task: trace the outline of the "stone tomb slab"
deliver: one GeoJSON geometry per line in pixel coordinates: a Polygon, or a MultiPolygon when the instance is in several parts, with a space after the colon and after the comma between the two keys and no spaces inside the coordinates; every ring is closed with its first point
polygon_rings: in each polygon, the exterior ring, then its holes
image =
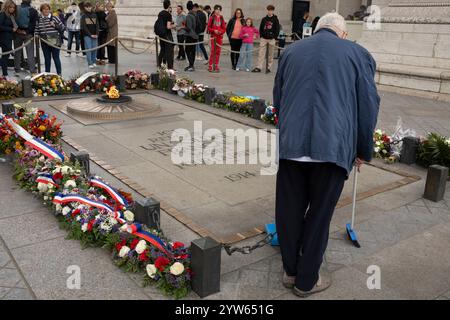
{"type": "MultiPolygon", "coordinates": [[[[171,112],[177,115],[160,118],[152,118],[102,124],[94,124],[89,127],[93,134],[80,137],[68,135],[72,140],[107,163],[114,162],[116,168],[133,181],[143,186],[161,200],[178,210],[200,226],[208,230],[219,239],[225,239],[272,222],[274,215],[275,187],[276,177],[261,175],[262,165],[208,165],[204,164],[194,165],[177,165],[171,161],[171,149],[176,144],[171,142],[172,132],[177,129],[185,129],[194,136],[194,120],[202,120],[203,133],[206,129],[215,128],[223,132],[227,129],[250,129],[242,124],[197,110],[175,102],[153,97],[160,106],[163,112],[171,112]]],[[[404,176],[366,165],[360,177],[359,192],[366,192],[400,181],[404,176]]],[[[352,179],[348,180],[342,196],[343,200],[352,196],[352,179]]],[[[245,153],[250,154],[257,152],[255,148],[247,148],[245,153]]],[[[85,127],[79,123],[79,131],[85,127]]],[[[76,131],[72,124],[71,132],[76,131]]]]}

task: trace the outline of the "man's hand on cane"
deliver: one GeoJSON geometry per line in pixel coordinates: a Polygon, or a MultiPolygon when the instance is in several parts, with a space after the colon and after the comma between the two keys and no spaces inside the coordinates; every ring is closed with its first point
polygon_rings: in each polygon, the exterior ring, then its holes
{"type": "Polygon", "coordinates": [[[355,161],[355,164],[354,164],[358,171],[359,173],[361,170],[362,165],[363,167],[364,162],[365,161],[357,157],[355,161]]]}

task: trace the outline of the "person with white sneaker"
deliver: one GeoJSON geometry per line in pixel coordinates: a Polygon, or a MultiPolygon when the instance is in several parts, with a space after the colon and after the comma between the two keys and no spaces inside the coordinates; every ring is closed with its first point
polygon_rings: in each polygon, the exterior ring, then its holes
{"type": "Polygon", "coordinates": [[[284,286],[292,289],[295,295],[303,297],[325,290],[331,285],[331,275],[321,268],[328,242],[330,223],[345,183],[355,163],[359,170],[364,161],[371,161],[373,150],[373,134],[377,121],[380,101],[375,82],[376,62],[368,51],[356,43],[346,40],[347,31],[345,19],[337,13],[328,13],[319,20],[314,36],[291,44],[281,56],[273,90],[274,102],[278,112],[279,144],[279,165],[276,188],[276,226],[285,274],[282,280],[284,286]]]}
{"type": "MultiPolygon", "coordinates": [[[[68,32],[68,40],[67,49],[70,51],[72,50],[72,44],[75,37],[75,45],[76,55],[78,55],[80,48],[80,34],[81,14],[78,6],[75,2],[67,9],[66,18],[67,23],[66,24],[68,32]]],[[[70,57],[72,52],[67,52],[66,57],[70,57]]]]}
{"type": "MultiPolygon", "coordinates": [[[[99,24],[98,20],[97,15],[93,10],[93,6],[89,1],[84,4],[85,13],[81,16],[81,28],[83,32],[84,36],[84,41],[86,50],[92,49],[98,46],[99,24]]],[[[90,69],[97,67],[96,63],[97,53],[97,49],[92,51],[88,51],[86,54],[88,65],[90,69]]]]}

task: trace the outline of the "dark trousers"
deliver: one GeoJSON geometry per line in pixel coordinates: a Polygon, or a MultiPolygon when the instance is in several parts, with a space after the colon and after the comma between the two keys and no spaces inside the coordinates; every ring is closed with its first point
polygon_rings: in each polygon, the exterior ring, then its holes
{"type": "Polygon", "coordinates": [[[198,41],[203,43],[201,43],[199,44],[199,48],[202,53],[203,53],[205,60],[209,60],[208,54],[204,44],[203,41],[204,43],[204,34],[200,34],[202,35],[199,35],[199,37],[198,41]]]}
{"type": "MultiPolygon", "coordinates": [[[[107,30],[103,30],[99,32],[98,42],[98,46],[100,46],[106,43],[107,35],[107,30]]],[[[104,47],[97,49],[97,59],[100,60],[106,60],[106,58],[105,54],[106,48],[104,47]]]]}
{"type": "Polygon", "coordinates": [[[50,72],[51,68],[51,62],[52,58],[53,58],[55,65],[58,76],[62,74],[62,70],[60,58],[60,49],[57,49],[53,47],[48,46],[47,44],[42,42],[41,44],[45,62],[45,72],[50,72]]]}
{"type": "Polygon", "coordinates": [[[180,59],[185,59],[186,57],[184,42],[185,42],[185,36],[183,35],[177,35],[177,42],[181,44],[177,46],[179,47],[179,49],[177,58],[180,59]]]}
{"type": "Polygon", "coordinates": [[[276,223],[284,270],[290,276],[296,276],[295,286],[302,291],[310,291],[318,281],[319,272],[328,243],[329,230],[330,224],[335,207],[342,192],[347,175],[346,170],[331,163],[314,163],[280,160],[276,188],[276,223]]]}
{"type": "MultiPolygon", "coordinates": [[[[195,60],[196,54],[196,46],[194,45],[186,45],[185,49],[187,58],[189,62],[189,67],[194,67],[195,60]]],[[[187,36],[185,36],[185,43],[188,44],[194,43],[198,41],[197,40],[191,37],[187,36]]]]}
{"type": "Polygon", "coordinates": [[[75,39],[75,50],[78,51],[80,50],[80,31],[70,31],[69,29],[68,34],[68,43],[67,47],[69,51],[72,50],[72,45],[74,37],[75,39]]]}
{"type": "MultiPolygon", "coordinates": [[[[85,50],[86,49],[85,47],[84,36],[83,32],[80,31],[80,42],[81,50],[85,50]]],[[[81,53],[84,55],[82,56],[86,56],[86,53],[85,52],[81,53]]]]}
{"type": "Polygon", "coordinates": [[[116,62],[116,47],[113,45],[108,45],[107,48],[108,62],[111,64],[115,64],[116,62]]]}
{"type": "MultiPolygon", "coordinates": [[[[1,66],[2,70],[3,76],[7,76],[8,74],[8,64],[9,56],[11,55],[2,55],[0,61],[1,66]]],[[[12,50],[12,40],[5,40],[0,42],[0,46],[2,50],[2,52],[7,52],[12,50]]]]}
{"type": "Polygon", "coordinates": [[[240,55],[239,52],[241,48],[242,44],[242,39],[230,39],[230,44],[232,52],[233,51],[237,51],[238,53],[231,52],[230,56],[233,69],[235,69],[238,63],[240,55]]]}
{"type": "Polygon", "coordinates": [[[174,57],[174,45],[163,41],[164,40],[160,40],[160,52],[158,58],[158,67],[160,67],[162,63],[167,64],[168,69],[173,69],[174,57]]]}

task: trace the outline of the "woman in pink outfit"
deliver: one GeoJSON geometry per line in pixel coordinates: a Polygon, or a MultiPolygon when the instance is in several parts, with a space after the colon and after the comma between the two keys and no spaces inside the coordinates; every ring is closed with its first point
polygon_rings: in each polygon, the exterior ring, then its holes
{"type": "Polygon", "coordinates": [[[248,72],[250,72],[252,65],[253,51],[252,53],[255,37],[259,37],[259,33],[258,29],[253,26],[253,20],[247,17],[245,26],[243,26],[239,36],[242,40],[242,48],[241,46],[239,61],[237,66],[236,71],[243,70],[245,69],[248,72]]]}

